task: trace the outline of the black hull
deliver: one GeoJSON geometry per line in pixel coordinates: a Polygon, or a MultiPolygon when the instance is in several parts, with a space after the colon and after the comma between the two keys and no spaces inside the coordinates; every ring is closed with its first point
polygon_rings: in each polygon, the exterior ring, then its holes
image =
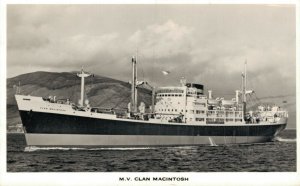
{"type": "Polygon", "coordinates": [[[217,126],[213,125],[198,126],[178,124],[160,124],[119,120],[100,119],[96,118],[85,117],[47,113],[27,111],[20,111],[20,114],[24,127],[26,133],[49,134],[70,134],[93,135],[127,135],[160,136],[250,136],[262,136],[271,138],[286,127],[286,123],[282,124],[266,125],[245,125],[233,126],[221,124],[217,126]]]}

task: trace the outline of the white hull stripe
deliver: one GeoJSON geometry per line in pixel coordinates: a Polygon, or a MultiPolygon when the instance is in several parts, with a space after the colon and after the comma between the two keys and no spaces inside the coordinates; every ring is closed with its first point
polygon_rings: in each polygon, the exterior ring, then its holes
{"type": "Polygon", "coordinates": [[[27,145],[32,146],[158,146],[189,145],[199,145],[203,144],[212,145],[226,144],[245,143],[259,143],[266,142],[272,140],[272,137],[268,136],[157,136],[135,135],[85,135],[63,134],[29,134],[25,134],[27,145]]]}

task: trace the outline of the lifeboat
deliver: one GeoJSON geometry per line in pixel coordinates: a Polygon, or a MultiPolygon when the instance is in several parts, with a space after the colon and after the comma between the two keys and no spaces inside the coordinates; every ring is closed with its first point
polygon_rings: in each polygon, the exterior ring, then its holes
{"type": "Polygon", "coordinates": [[[235,103],[235,101],[229,100],[222,100],[222,105],[225,106],[234,105],[235,103]]]}
{"type": "Polygon", "coordinates": [[[212,99],[208,99],[208,104],[213,105],[218,105],[220,101],[218,100],[212,99]]]}

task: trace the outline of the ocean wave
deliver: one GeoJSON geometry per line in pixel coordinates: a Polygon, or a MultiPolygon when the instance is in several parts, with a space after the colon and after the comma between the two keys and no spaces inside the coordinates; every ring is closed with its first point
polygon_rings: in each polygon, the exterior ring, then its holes
{"type": "Polygon", "coordinates": [[[28,146],[29,147],[25,147],[24,152],[44,151],[51,150],[60,150],[64,151],[73,150],[91,151],[104,150],[144,150],[153,149],[155,148],[145,147],[120,147],[116,148],[112,147],[111,148],[107,147],[100,148],[82,147],[44,147],[28,146]]]}
{"type": "Polygon", "coordinates": [[[292,139],[283,138],[279,137],[276,137],[275,136],[274,141],[285,142],[295,142],[298,140],[296,138],[292,139]]]}

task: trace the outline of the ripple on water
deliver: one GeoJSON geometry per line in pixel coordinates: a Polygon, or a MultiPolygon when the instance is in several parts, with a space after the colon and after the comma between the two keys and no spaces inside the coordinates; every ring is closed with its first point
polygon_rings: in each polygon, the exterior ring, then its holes
{"type": "Polygon", "coordinates": [[[166,172],[170,171],[175,172],[198,172],[244,171],[267,172],[272,171],[277,172],[296,171],[296,142],[275,141],[268,143],[241,145],[211,146],[177,147],[166,147],[118,150],[114,149],[105,149],[84,150],[80,149],[66,150],[53,149],[47,150],[39,150],[31,152],[24,152],[24,146],[23,142],[19,144],[17,143],[22,140],[20,136],[8,136],[7,169],[10,172],[29,172],[33,171],[48,172],[107,172],[151,172],[166,172]]]}

